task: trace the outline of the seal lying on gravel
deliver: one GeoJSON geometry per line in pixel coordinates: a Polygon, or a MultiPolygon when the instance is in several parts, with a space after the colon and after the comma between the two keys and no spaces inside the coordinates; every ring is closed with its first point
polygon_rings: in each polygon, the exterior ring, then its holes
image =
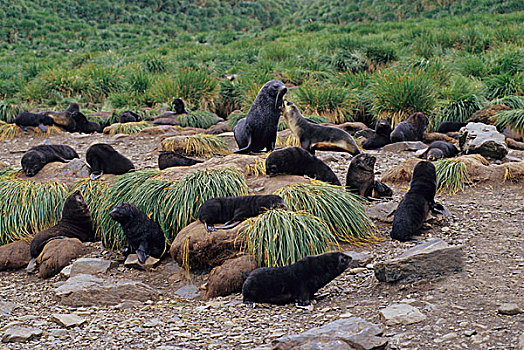
{"type": "Polygon", "coordinates": [[[86,160],[90,168],[91,175],[90,176],[93,181],[104,174],[111,174],[120,175],[126,173],[134,168],[134,166],[130,160],[118,152],[110,145],[101,143],[90,146],[86,152],[86,160]]]}
{"type": "Polygon", "coordinates": [[[129,246],[125,254],[137,254],[140,263],[144,263],[149,256],[160,259],[163,255],[166,249],[165,241],[165,237],[158,223],[152,220],[145,214],[137,208],[134,204],[128,203],[124,203],[115,207],[109,214],[112,219],[120,223],[129,246]]]}
{"type": "Polygon", "coordinates": [[[159,156],[158,161],[159,169],[162,170],[170,167],[183,166],[191,166],[202,162],[202,161],[189,158],[185,157],[174,152],[168,151],[163,151],[159,156]]]}
{"type": "Polygon", "coordinates": [[[138,122],[142,121],[142,120],[141,116],[134,112],[129,110],[121,113],[121,114],[119,117],[119,122],[121,123],[138,122]]]}
{"type": "Polygon", "coordinates": [[[373,156],[366,153],[361,153],[353,158],[350,163],[346,177],[346,188],[354,192],[363,197],[368,198],[372,197],[376,198],[387,197],[391,197],[393,193],[391,189],[386,185],[381,183],[377,180],[374,179],[374,168],[376,161],[376,157],[373,156]]]}
{"type": "Polygon", "coordinates": [[[359,154],[360,152],[356,143],[352,137],[348,133],[341,129],[313,123],[303,117],[298,109],[292,102],[286,101],[284,104],[284,117],[291,131],[296,135],[300,142],[301,147],[314,155],[316,150],[335,151],[344,151],[354,155],[359,154]]]}
{"type": "Polygon", "coordinates": [[[16,116],[15,120],[15,124],[20,127],[23,131],[27,131],[27,126],[37,126],[44,132],[48,131],[44,125],[52,125],[55,123],[51,117],[44,114],[25,112],[21,112],[16,116]]]}
{"type": "Polygon", "coordinates": [[[334,185],[341,185],[337,177],[331,169],[326,164],[316,157],[303,149],[298,147],[290,147],[274,151],[266,158],[266,173],[270,176],[279,174],[300,175],[305,175],[311,178],[317,179],[334,185]]]}
{"type": "Polygon", "coordinates": [[[268,303],[280,305],[295,302],[299,305],[309,305],[311,300],[316,292],[343,272],[349,265],[352,259],[348,256],[340,252],[332,252],[319,255],[306,257],[289,266],[281,267],[263,267],[252,271],[242,286],[243,302],[253,308],[255,303],[268,303]]]}
{"type": "Polygon", "coordinates": [[[40,145],[31,148],[28,152],[25,153],[21,160],[21,164],[24,171],[27,176],[31,177],[35,175],[48,163],[58,161],[63,162],[67,162],[72,159],[79,157],[76,151],[72,148],[66,145],[40,145]]]}
{"type": "Polygon", "coordinates": [[[198,219],[205,224],[207,231],[214,231],[217,229],[229,229],[235,227],[242,221],[248,218],[256,216],[263,212],[265,209],[269,209],[277,207],[284,207],[283,199],[277,195],[254,195],[250,196],[228,197],[218,197],[210,199],[204,202],[200,208],[198,214],[198,219]],[[217,223],[225,223],[224,225],[213,227],[217,223]]]}
{"type": "Polygon", "coordinates": [[[375,127],[375,131],[373,135],[366,140],[366,141],[361,144],[364,149],[375,149],[380,148],[390,143],[391,143],[390,136],[392,131],[390,122],[385,119],[379,119],[376,123],[375,127]]]}
{"type": "Polygon", "coordinates": [[[460,152],[455,145],[451,143],[443,141],[435,141],[430,144],[430,146],[422,153],[421,157],[433,161],[443,158],[450,158],[455,156],[460,152]]]}
{"type": "Polygon", "coordinates": [[[418,112],[409,116],[408,119],[398,124],[396,128],[390,133],[391,142],[412,141],[421,141],[425,130],[429,123],[428,118],[422,113],[418,112]]]}
{"type": "Polygon", "coordinates": [[[460,131],[461,128],[467,125],[467,123],[465,122],[451,121],[445,121],[440,124],[437,130],[438,133],[456,132],[460,131]]]}

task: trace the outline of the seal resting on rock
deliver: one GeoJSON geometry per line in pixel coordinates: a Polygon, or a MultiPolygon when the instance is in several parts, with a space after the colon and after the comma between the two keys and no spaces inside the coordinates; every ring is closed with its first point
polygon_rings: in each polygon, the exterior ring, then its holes
{"type": "Polygon", "coordinates": [[[27,126],[38,126],[44,133],[47,130],[45,125],[53,125],[54,123],[53,118],[44,114],[27,112],[21,112],[16,116],[15,120],[15,124],[20,127],[23,131],[27,131],[27,126]]]}
{"type": "Polygon", "coordinates": [[[167,125],[179,125],[182,123],[176,118],[180,115],[187,114],[184,104],[183,100],[180,98],[175,98],[171,104],[174,111],[167,111],[153,118],[152,124],[167,125]]]}
{"type": "Polygon", "coordinates": [[[283,267],[267,267],[259,268],[251,272],[242,286],[243,302],[249,306],[253,307],[255,303],[268,303],[280,305],[294,302],[300,305],[309,305],[316,292],[346,270],[352,259],[343,253],[339,252],[330,252],[324,254],[313,256],[308,256],[291,265],[283,267]]]}
{"type": "Polygon", "coordinates": [[[254,195],[250,196],[228,197],[218,197],[210,199],[204,202],[200,208],[198,214],[198,219],[205,224],[207,231],[214,231],[217,229],[230,229],[236,226],[242,221],[248,218],[256,216],[263,212],[265,209],[269,209],[277,207],[284,207],[283,199],[277,195],[254,195]],[[224,225],[213,227],[217,223],[224,223],[224,225]]]}
{"type": "Polygon", "coordinates": [[[364,149],[375,149],[380,148],[390,143],[391,143],[390,136],[392,131],[390,122],[385,119],[379,119],[376,123],[375,127],[375,131],[373,135],[361,144],[364,149]]]}
{"type": "Polygon", "coordinates": [[[301,148],[297,147],[290,147],[274,151],[265,160],[266,172],[269,176],[280,174],[299,175],[303,175],[335,185],[341,185],[341,184],[334,172],[323,162],[315,156],[301,148]]]}
{"type": "Polygon", "coordinates": [[[149,255],[160,260],[166,250],[165,237],[158,223],[152,220],[145,214],[137,208],[134,204],[128,203],[124,203],[117,206],[109,213],[110,217],[121,225],[128,244],[128,248],[125,254],[137,254],[140,263],[144,263],[149,255]]]}
{"type": "Polygon", "coordinates": [[[247,144],[238,144],[239,148],[235,153],[246,153],[260,151],[264,149],[270,151],[274,149],[277,135],[278,123],[280,117],[284,94],[288,91],[285,86],[280,80],[273,80],[268,82],[261,88],[246,117],[246,122],[234,128],[235,140],[247,140],[247,144]]]}
{"type": "Polygon", "coordinates": [[[58,161],[63,162],[67,162],[72,159],[79,157],[76,151],[68,145],[40,145],[31,148],[28,152],[25,153],[21,160],[21,164],[24,171],[27,176],[31,177],[35,175],[48,163],[58,161]]]}
{"type": "Polygon", "coordinates": [[[456,156],[460,152],[454,144],[442,141],[433,141],[423,154],[420,156],[427,159],[431,161],[435,161],[442,158],[448,158],[456,156]]]}
{"type": "Polygon", "coordinates": [[[141,116],[134,112],[129,110],[121,113],[121,114],[119,117],[119,122],[121,123],[138,122],[142,121],[142,120],[141,116]]]}
{"type": "Polygon", "coordinates": [[[376,157],[373,156],[366,153],[361,153],[353,158],[350,163],[346,177],[346,188],[351,191],[353,191],[359,195],[366,198],[375,197],[373,198],[391,197],[393,193],[391,189],[386,185],[374,179],[374,168],[376,161],[376,157]]]}
{"type": "Polygon", "coordinates": [[[90,168],[91,175],[90,176],[93,181],[104,174],[111,174],[120,175],[126,173],[134,168],[134,166],[130,160],[118,152],[110,145],[101,143],[90,146],[86,152],[86,160],[90,168]]]}
{"type": "Polygon", "coordinates": [[[451,121],[445,121],[440,124],[437,130],[438,134],[439,133],[458,132],[463,127],[467,125],[467,122],[451,121]]]}
{"type": "Polygon", "coordinates": [[[315,150],[336,151],[343,151],[355,155],[360,153],[357,145],[353,138],[348,133],[341,129],[333,127],[313,123],[303,117],[298,109],[292,102],[286,101],[284,104],[284,117],[290,129],[299,139],[301,147],[315,155],[315,150]]]}
{"type": "Polygon", "coordinates": [[[163,151],[159,156],[158,161],[159,169],[162,170],[170,167],[183,166],[191,166],[202,162],[202,161],[189,158],[185,157],[174,152],[168,151],[163,151]]]}
{"type": "Polygon", "coordinates": [[[424,133],[429,123],[428,119],[422,112],[418,112],[409,116],[408,119],[398,124],[396,128],[390,133],[391,142],[412,141],[421,141],[424,133]]]}

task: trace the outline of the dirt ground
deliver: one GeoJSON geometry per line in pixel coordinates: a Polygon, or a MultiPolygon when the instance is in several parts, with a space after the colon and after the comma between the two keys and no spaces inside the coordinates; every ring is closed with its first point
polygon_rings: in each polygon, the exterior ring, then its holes
{"type": "MultiPolygon", "coordinates": [[[[189,275],[167,257],[154,271],[144,272],[119,266],[108,273],[113,277],[139,280],[156,288],[162,294],[159,302],[123,303],[115,306],[74,308],[62,305],[53,296],[52,290],[61,277],[43,280],[22,271],[0,272],[0,302],[12,302],[17,306],[10,315],[4,314],[0,306],[0,331],[16,323],[37,327],[44,331],[41,337],[26,343],[0,345],[0,349],[238,349],[270,348],[271,340],[283,335],[298,333],[350,315],[357,316],[382,325],[378,310],[403,300],[417,307],[427,318],[422,322],[405,326],[384,326],[390,349],[515,349],[524,330],[524,313],[512,316],[501,315],[497,311],[499,304],[512,302],[524,307],[524,184],[478,184],[457,195],[438,195],[437,199],[453,213],[447,223],[428,222],[430,227],[420,238],[438,237],[453,245],[461,245],[465,255],[465,269],[461,272],[432,281],[409,284],[389,284],[378,282],[370,268],[352,275],[348,270],[319,292],[329,294],[314,305],[314,311],[298,309],[293,305],[283,306],[257,305],[256,309],[248,309],[242,303],[240,294],[205,301],[178,297],[174,291],[186,284],[203,285],[206,275],[189,275]],[[76,312],[89,320],[84,325],[69,329],[62,328],[51,319],[51,314],[76,312]]],[[[18,166],[24,151],[43,142],[69,144],[84,158],[87,147],[94,142],[108,142],[132,160],[137,168],[156,167],[160,138],[148,136],[111,137],[99,134],[85,135],[63,133],[44,137],[25,136],[0,143],[0,163],[18,166]]],[[[373,255],[372,264],[396,256],[416,244],[394,242],[386,235],[391,225],[379,224],[380,235],[385,239],[378,244],[364,247],[342,246],[343,250],[368,251],[373,255]]],[[[392,153],[370,152],[377,156],[377,175],[406,159],[414,156],[413,152],[392,153]]],[[[320,157],[326,159],[344,184],[349,157],[344,154],[321,153],[320,157]]],[[[105,251],[99,243],[93,243],[91,256],[118,258],[118,253],[105,251]]],[[[395,199],[399,200],[407,186],[394,186],[395,199]]],[[[513,156],[524,160],[524,152],[511,152],[513,156]]]]}

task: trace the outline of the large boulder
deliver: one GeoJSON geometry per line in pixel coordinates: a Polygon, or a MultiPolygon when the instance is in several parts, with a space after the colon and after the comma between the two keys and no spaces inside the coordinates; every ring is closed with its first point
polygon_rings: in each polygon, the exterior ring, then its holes
{"type": "Polygon", "coordinates": [[[45,245],[41,253],[37,258],[37,263],[39,266],[39,276],[42,278],[48,278],[53,276],[60,272],[62,269],[70,264],[72,260],[88,253],[88,250],[78,238],[64,238],[62,239],[56,239],[52,240],[45,245]]]}
{"type": "MultiPolygon", "coordinates": [[[[89,176],[89,167],[83,160],[76,158],[65,163],[59,162],[52,162],[47,164],[34,176],[30,178],[31,180],[36,182],[45,183],[51,180],[66,183],[73,183],[89,176]]],[[[23,173],[18,176],[22,179],[29,179],[24,173],[23,173]]]]}
{"type": "Polygon", "coordinates": [[[237,258],[228,260],[221,265],[214,268],[209,275],[206,290],[206,298],[211,298],[219,296],[225,296],[234,293],[241,292],[243,283],[251,271],[257,268],[256,260],[250,255],[244,255],[237,258]]]}
{"type": "Polygon", "coordinates": [[[31,259],[30,252],[30,243],[23,240],[18,241],[7,244],[0,246],[0,271],[17,269],[25,267],[31,259]]]}
{"type": "Polygon", "coordinates": [[[402,142],[397,142],[386,145],[383,147],[383,151],[386,152],[392,152],[413,151],[417,151],[422,149],[427,148],[427,145],[420,141],[400,141],[402,142]]]}
{"type": "Polygon", "coordinates": [[[383,182],[393,184],[402,184],[408,182],[408,184],[411,180],[414,168],[422,160],[415,158],[411,158],[404,161],[399,165],[392,168],[385,172],[380,181],[383,182]]]}
{"type": "Polygon", "coordinates": [[[503,104],[493,104],[495,105],[490,105],[482,109],[477,111],[471,115],[471,117],[466,122],[482,123],[484,124],[495,125],[497,121],[496,115],[501,112],[506,110],[510,110],[511,108],[503,104]]]}
{"type": "Polygon", "coordinates": [[[488,125],[481,123],[469,123],[460,130],[459,142],[460,150],[466,154],[476,153],[497,159],[502,159],[508,154],[508,148],[505,142],[505,136],[497,131],[496,126],[488,125]]]}

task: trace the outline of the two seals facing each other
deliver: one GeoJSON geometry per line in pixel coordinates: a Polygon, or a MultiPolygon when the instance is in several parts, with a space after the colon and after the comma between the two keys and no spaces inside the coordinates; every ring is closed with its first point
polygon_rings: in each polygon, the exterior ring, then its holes
{"type": "Polygon", "coordinates": [[[391,143],[390,135],[392,131],[390,122],[385,119],[379,119],[376,123],[374,133],[366,141],[361,144],[364,149],[375,149],[380,148],[390,143],[391,143]]]}
{"type": "Polygon", "coordinates": [[[442,141],[433,141],[429,146],[421,155],[420,157],[425,158],[431,161],[435,161],[439,159],[455,157],[459,152],[458,148],[453,144],[448,142],[442,141]]]}
{"type": "Polygon", "coordinates": [[[424,133],[429,123],[429,119],[421,112],[417,112],[409,116],[408,119],[398,124],[396,128],[391,132],[390,136],[391,142],[412,141],[421,141],[424,133]]]}
{"type": "Polygon", "coordinates": [[[21,112],[16,116],[15,120],[15,124],[20,127],[23,131],[27,131],[27,126],[33,126],[33,127],[37,126],[44,132],[48,131],[45,125],[53,125],[54,123],[53,118],[44,114],[38,113],[25,112],[21,112]]]}
{"type": "Polygon", "coordinates": [[[25,153],[21,160],[21,164],[24,171],[27,176],[31,177],[35,175],[48,163],[57,161],[62,162],[67,162],[75,158],[79,158],[77,152],[69,146],[65,145],[41,145],[30,148],[28,152],[25,153]]]}
{"type": "Polygon", "coordinates": [[[185,157],[174,152],[168,151],[164,151],[159,154],[158,161],[159,169],[162,170],[170,167],[185,166],[190,166],[204,162],[202,161],[185,157]]]}
{"type": "Polygon", "coordinates": [[[272,176],[279,174],[299,175],[303,175],[335,185],[341,185],[341,184],[334,172],[323,162],[315,156],[300,147],[289,147],[274,151],[267,157],[265,162],[267,175],[272,176]]]}
{"type": "Polygon", "coordinates": [[[264,211],[264,209],[268,209],[280,207],[284,207],[283,199],[277,195],[253,195],[251,196],[227,197],[218,197],[210,199],[204,202],[200,208],[198,214],[198,219],[205,224],[207,231],[214,231],[217,229],[229,229],[234,227],[244,220],[258,215],[264,211]],[[224,223],[224,225],[213,227],[218,223],[224,223]]]}
{"type": "Polygon", "coordinates": [[[343,151],[355,155],[360,153],[357,145],[351,135],[341,129],[333,127],[325,126],[311,122],[302,116],[299,110],[292,102],[286,101],[284,104],[284,117],[290,129],[299,139],[301,147],[312,154],[317,150],[332,151],[343,151]]]}
{"type": "Polygon", "coordinates": [[[234,153],[245,153],[261,151],[265,148],[268,151],[273,150],[275,146],[279,121],[284,94],[288,91],[285,86],[280,80],[271,80],[264,85],[260,90],[247,115],[245,121],[239,121],[234,129],[234,133],[239,149],[234,153]]]}
{"type": "Polygon", "coordinates": [[[390,197],[393,195],[393,191],[387,186],[374,178],[374,168],[376,161],[376,157],[373,156],[366,153],[362,153],[352,158],[350,163],[346,177],[346,188],[351,191],[353,191],[359,195],[366,198],[375,198],[390,197]]]}
{"type": "Polygon", "coordinates": [[[90,176],[93,181],[104,174],[111,174],[120,175],[126,173],[134,168],[134,166],[130,160],[118,152],[110,145],[101,143],[90,146],[86,152],[86,160],[90,168],[91,174],[90,176]]]}
{"type": "Polygon", "coordinates": [[[255,303],[268,303],[282,305],[294,302],[300,305],[309,305],[314,296],[317,291],[345,271],[351,262],[352,258],[340,252],[330,252],[324,254],[313,256],[308,256],[291,265],[283,267],[265,267],[256,269],[252,271],[244,283],[242,288],[243,302],[249,306],[253,307],[255,303]]]}

